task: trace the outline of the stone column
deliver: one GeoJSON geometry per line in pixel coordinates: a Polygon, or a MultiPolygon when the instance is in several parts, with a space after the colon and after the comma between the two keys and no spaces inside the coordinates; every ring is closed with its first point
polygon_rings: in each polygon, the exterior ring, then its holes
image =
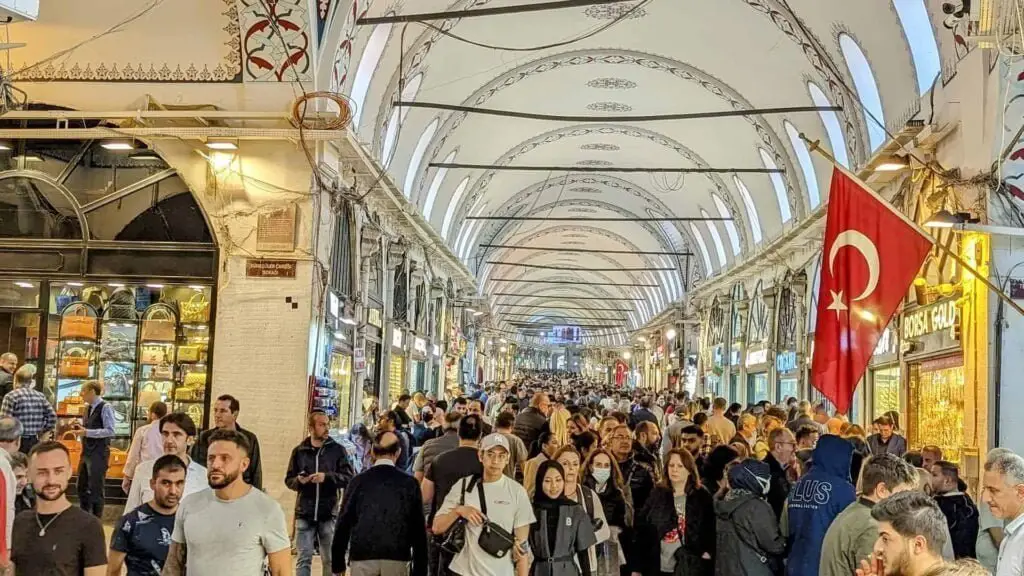
{"type": "Polygon", "coordinates": [[[391,259],[389,252],[391,241],[385,237],[381,242],[381,260],[382,280],[381,285],[383,312],[384,319],[381,334],[382,339],[379,372],[379,380],[378,401],[382,410],[387,409],[391,354],[391,341],[393,333],[393,304],[394,294],[393,289],[394,283],[391,259]]]}

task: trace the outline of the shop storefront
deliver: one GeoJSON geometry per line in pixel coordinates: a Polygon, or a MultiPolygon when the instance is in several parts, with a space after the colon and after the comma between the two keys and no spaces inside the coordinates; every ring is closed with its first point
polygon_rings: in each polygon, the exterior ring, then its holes
{"type": "Polygon", "coordinates": [[[947,461],[960,462],[965,441],[964,435],[965,383],[964,358],[960,343],[954,336],[960,320],[956,297],[952,296],[904,313],[902,325],[902,337],[908,348],[903,357],[906,363],[907,391],[906,429],[910,449],[919,449],[925,445],[938,445],[947,461]]]}
{"type": "Polygon", "coordinates": [[[719,302],[718,298],[715,298],[707,312],[700,335],[700,344],[699,369],[703,386],[701,393],[706,396],[717,397],[722,396],[724,392],[723,379],[725,357],[725,349],[724,340],[726,328],[726,314],[719,302]]]}
{"type": "Polygon", "coordinates": [[[902,409],[902,401],[901,368],[899,362],[899,348],[900,338],[894,322],[882,333],[869,364],[865,382],[858,390],[865,389],[869,391],[865,417],[861,420],[852,420],[867,424],[889,412],[895,412],[901,415],[900,422],[906,422],[906,415],[902,409]]]}
{"type": "Polygon", "coordinates": [[[38,386],[58,411],[57,437],[74,450],[78,444],[68,430],[83,418],[86,408],[80,391],[87,381],[97,381],[115,414],[115,434],[107,477],[119,485],[126,453],[135,430],[147,422],[148,407],[157,400],[167,403],[169,410],[187,413],[201,429],[208,426],[218,263],[218,252],[205,216],[184,181],[154,153],[134,148],[116,152],[91,141],[11,141],[0,153],[0,352],[14,352],[20,362],[36,366],[38,386]]]}
{"type": "Polygon", "coordinates": [[[796,352],[792,350],[786,350],[776,355],[775,364],[778,383],[774,403],[783,403],[788,397],[799,398],[799,390],[800,368],[797,358],[796,352]]]}
{"type": "Polygon", "coordinates": [[[417,336],[413,336],[412,341],[413,345],[410,354],[410,385],[409,392],[427,392],[427,379],[426,367],[428,359],[427,343],[425,339],[417,336]]]}
{"type": "MultiPolygon", "coordinates": [[[[768,344],[771,328],[771,311],[764,297],[762,286],[759,282],[751,297],[748,311],[744,365],[746,377],[742,390],[737,390],[733,398],[734,402],[750,404],[769,399],[769,380],[768,373],[770,366],[768,350],[768,344]]],[[[735,312],[739,317],[739,310],[735,312]]]]}
{"type": "Polygon", "coordinates": [[[399,327],[392,328],[391,351],[391,356],[388,374],[388,408],[394,405],[402,394],[406,392],[404,384],[405,364],[406,360],[404,347],[405,337],[404,331],[399,327]]]}
{"type": "Polygon", "coordinates": [[[337,295],[332,292],[328,294],[328,304],[325,316],[326,330],[326,344],[324,351],[326,358],[326,370],[322,375],[312,378],[311,403],[311,409],[325,411],[330,418],[332,428],[348,429],[353,421],[351,417],[353,393],[353,352],[352,343],[354,338],[353,321],[337,295]]]}
{"type": "Polygon", "coordinates": [[[755,404],[760,401],[769,399],[768,378],[768,350],[763,344],[748,349],[745,361],[747,379],[743,395],[733,400],[746,404],[755,404]]]}
{"type": "Polygon", "coordinates": [[[381,369],[381,357],[383,350],[383,313],[381,307],[368,307],[366,311],[366,324],[364,338],[363,355],[365,364],[363,390],[363,405],[362,409],[364,413],[375,400],[380,398],[380,384],[382,376],[381,369]]]}

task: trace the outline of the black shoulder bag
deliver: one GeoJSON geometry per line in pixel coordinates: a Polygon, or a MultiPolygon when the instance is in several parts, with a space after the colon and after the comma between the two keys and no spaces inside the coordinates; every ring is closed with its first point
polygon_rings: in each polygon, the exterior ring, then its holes
{"type": "Polygon", "coordinates": [[[480,502],[481,511],[485,518],[481,533],[478,539],[479,547],[492,556],[498,558],[506,557],[515,544],[514,535],[497,524],[487,519],[487,506],[483,486],[483,479],[476,483],[480,502]]]}
{"type": "MultiPolygon", "coordinates": [[[[440,544],[441,549],[454,556],[461,552],[465,544],[466,534],[466,520],[460,516],[445,532],[440,544]]],[[[460,506],[465,505],[466,481],[464,477],[461,482],[460,506]]]]}

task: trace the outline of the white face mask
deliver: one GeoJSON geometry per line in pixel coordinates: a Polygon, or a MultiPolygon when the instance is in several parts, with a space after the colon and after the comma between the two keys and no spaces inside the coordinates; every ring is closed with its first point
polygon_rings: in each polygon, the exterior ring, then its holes
{"type": "Polygon", "coordinates": [[[592,469],[592,475],[596,481],[600,484],[605,484],[609,479],[611,474],[611,470],[606,468],[606,469],[592,469]]]}

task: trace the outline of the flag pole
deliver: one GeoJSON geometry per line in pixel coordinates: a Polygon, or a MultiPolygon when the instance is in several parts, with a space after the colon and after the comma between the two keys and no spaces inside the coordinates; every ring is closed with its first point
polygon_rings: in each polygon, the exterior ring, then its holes
{"type": "Polygon", "coordinates": [[[935,247],[958,263],[961,267],[976,277],[1001,299],[1024,317],[1024,309],[1007,294],[953,250],[936,239],[919,225],[881,196],[866,183],[840,165],[830,153],[820,147],[820,140],[810,140],[805,134],[799,133],[800,139],[807,143],[811,152],[815,152],[830,162],[836,170],[840,170],[857,183],[867,192],[895,215],[925,238],[929,240],[935,247]]]}

